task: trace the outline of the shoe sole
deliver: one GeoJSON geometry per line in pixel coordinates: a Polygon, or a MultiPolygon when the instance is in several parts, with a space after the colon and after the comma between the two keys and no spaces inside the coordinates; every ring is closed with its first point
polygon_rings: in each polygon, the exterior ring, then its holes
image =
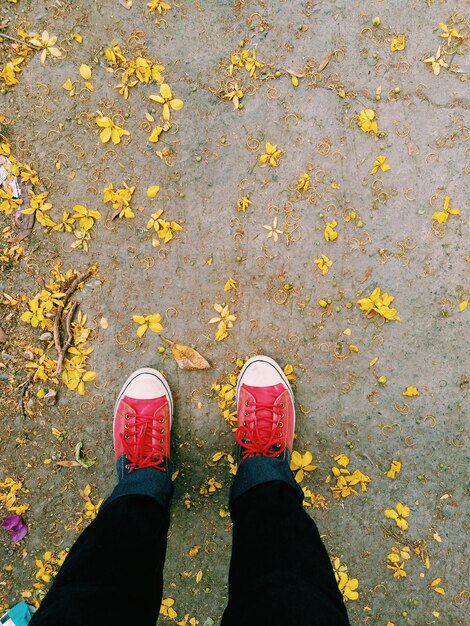
{"type": "Polygon", "coordinates": [[[125,382],[122,387],[119,394],[114,407],[113,422],[113,426],[116,417],[116,413],[117,407],[120,401],[125,394],[125,392],[130,383],[141,374],[147,374],[155,376],[164,386],[169,398],[170,404],[170,417],[171,415],[170,429],[171,429],[173,418],[173,409],[174,409],[172,393],[166,380],[163,376],[159,371],[152,368],[140,368],[132,373],[125,382]]]}
{"type": "Polygon", "coordinates": [[[266,363],[272,366],[281,377],[286,386],[289,391],[292,401],[294,409],[294,432],[296,419],[295,412],[295,402],[293,392],[290,384],[282,369],[275,360],[267,356],[261,355],[256,355],[258,356],[251,357],[243,366],[239,374],[236,387],[236,397],[237,411],[238,409],[238,399],[239,389],[241,382],[242,377],[247,368],[254,362],[261,362],[266,363]]]}

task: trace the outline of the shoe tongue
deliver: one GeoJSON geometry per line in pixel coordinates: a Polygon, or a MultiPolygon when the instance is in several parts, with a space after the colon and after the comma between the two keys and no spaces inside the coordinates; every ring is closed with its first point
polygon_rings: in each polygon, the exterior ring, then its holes
{"type": "MultiPolygon", "coordinates": [[[[254,398],[257,404],[259,403],[264,404],[273,404],[277,399],[285,390],[285,386],[281,383],[276,385],[260,387],[244,385],[244,387],[254,398]]],[[[266,418],[272,421],[272,411],[268,409],[261,409],[256,411],[257,418],[266,418]]]]}
{"type": "Polygon", "coordinates": [[[132,398],[128,396],[124,396],[123,400],[138,414],[152,415],[156,413],[166,402],[166,396],[162,396],[158,398],[142,399],[138,399],[132,398]]]}

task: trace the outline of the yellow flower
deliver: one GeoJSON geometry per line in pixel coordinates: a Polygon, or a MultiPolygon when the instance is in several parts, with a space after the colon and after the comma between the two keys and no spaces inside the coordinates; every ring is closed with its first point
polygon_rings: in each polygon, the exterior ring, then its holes
{"type": "Polygon", "coordinates": [[[40,182],[37,172],[31,168],[31,166],[24,164],[18,164],[20,168],[21,182],[30,182],[34,185],[38,185],[40,182]]]}
{"type": "Polygon", "coordinates": [[[329,269],[332,265],[332,261],[327,256],[322,254],[318,259],[314,260],[314,262],[322,272],[322,275],[326,275],[328,273],[329,269]]]}
{"type": "MultiPolygon", "coordinates": [[[[178,622],[177,623],[178,626],[197,626],[198,622],[195,617],[189,618],[189,614],[185,614],[182,620],[178,622]]],[[[202,572],[200,569],[198,573],[196,576],[196,582],[199,583],[202,577],[202,572]]]]}
{"type": "Polygon", "coordinates": [[[96,220],[101,219],[101,215],[100,211],[87,209],[84,205],[74,205],[73,209],[75,213],[72,215],[70,219],[78,220],[80,228],[86,231],[90,230],[93,226],[96,220]]]}
{"type": "Polygon", "coordinates": [[[297,181],[297,189],[306,191],[309,189],[310,185],[310,175],[306,173],[304,173],[297,181]]]}
{"type": "Polygon", "coordinates": [[[214,478],[209,478],[208,481],[208,489],[209,493],[215,493],[217,489],[221,489],[223,485],[214,478]]]}
{"type": "Polygon", "coordinates": [[[0,481],[0,489],[5,490],[5,494],[0,492],[0,502],[7,511],[20,515],[29,509],[29,504],[17,504],[17,495],[20,491],[25,494],[30,492],[24,488],[22,482],[11,477],[6,477],[4,481],[0,481]]]}
{"type": "Polygon", "coordinates": [[[297,451],[293,451],[290,464],[290,468],[295,474],[295,478],[296,482],[300,483],[304,478],[304,473],[315,470],[318,467],[312,464],[313,457],[312,453],[308,451],[302,455],[297,451]]]}
{"type": "Polygon", "coordinates": [[[132,317],[133,321],[139,324],[136,335],[141,339],[148,329],[156,333],[160,333],[163,329],[163,327],[160,322],[161,320],[161,314],[151,314],[145,316],[139,315],[135,315],[132,317]]]}
{"type": "Polygon", "coordinates": [[[406,45],[405,35],[403,34],[393,37],[390,47],[391,51],[400,51],[405,49],[406,45]]]}
{"type": "Polygon", "coordinates": [[[177,617],[177,613],[173,608],[174,603],[174,599],[170,598],[166,598],[161,601],[163,602],[162,603],[160,609],[160,614],[166,616],[167,616],[172,619],[174,619],[177,617]]]}
{"type": "Polygon", "coordinates": [[[36,580],[48,583],[52,581],[67,556],[67,550],[61,550],[58,554],[56,558],[51,551],[44,552],[42,559],[35,559],[36,570],[35,575],[36,580]]]}
{"type": "Polygon", "coordinates": [[[173,97],[170,86],[164,82],[160,87],[160,95],[150,95],[149,97],[151,100],[163,105],[162,116],[165,121],[170,121],[170,108],[174,110],[179,110],[183,108],[184,104],[182,100],[174,98],[173,97]]]}
{"type": "Polygon", "coordinates": [[[441,587],[439,586],[442,581],[442,578],[436,578],[431,582],[430,587],[433,591],[441,595],[445,595],[445,590],[441,587]]]}
{"type": "Polygon", "coordinates": [[[338,221],[334,220],[332,222],[328,223],[326,223],[324,232],[324,236],[326,241],[333,241],[337,239],[338,235],[338,233],[334,230],[337,226],[337,222],[338,221]]]}
{"type": "Polygon", "coordinates": [[[463,40],[463,37],[456,29],[452,28],[449,29],[447,25],[444,23],[439,23],[439,26],[443,32],[440,35],[441,38],[443,38],[447,40],[447,44],[451,44],[452,38],[463,40]]]}
{"type": "Polygon", "coordinates": [[[388,555],[387,559],[390,561],[387,565],[387,568],[393,571],[393,577],[396,578],[406,577],[407,575],[405,568],[405,562],[395,561],[390,560],[390,556],[398,556],[396,555],[388,555]]]}
{"type": "Polygon", "coordinates": [[[57,36],[50,36],[47,31],[43,31],[41,35],[35,34],[33,37],[29,39],[29,44],[33,45],[33,46],[42,50],[40,57],[41,62],[43,65],[45,61],[48,54],[56,58],[61,58],[62,54],[61,52],[55,45],[57,41],[57,36]]]}
{"type": "Polygon", "coordinates": [[[385,162],[387,158],[386,156],[378,156],[374,162],[373,168],[372,169],[370,173],[372,175],[376,173],[379,169],[384,172],[385,172],[391,169],[391,167],[386,163],[385,162]]]}
{"type": "Polygon", "coordinates": [[[243,99],[244,95],[243,89],[239,87],[236,82],[231,82],[226,89],[226,93],[223,93],[222,98],[230,100],[233,104],[235,109],[239,109],[241,99],[243,99]]]}
{"type": "Polygon", "coordinates": [[[459,209],[455,208],[449,208],[450,204],[450,196],[446,196],[444,202],[443,209],[442,211],[434,212],[431,218],[436,221],[440,224],[446,223],[450,215],[460,215],[459,209]]]}
{"type": "Polygon", "coordinates": [[[259,162],[262,165],[268,165],[272,167],[277,167],[279,164],[282,153],[283,155],[283,150],[277,148],[277,145],[266,142],[265,146],[266,152],[260,155],[259,162]]]}
{"type": "Polygon", "coordinates": [[[10,215],[14,211],[20,207],[23,202],[21,198],[14,198],[13,193],[11,189],[7,187],[6,189],[0,188],[0,213],[4,213],[6,215],[10,215]]]}
{"type": "Polygon", "coordinates": [[[416,387],[410,386],[406,388],[402,395],[405,396],[411,397],[420,395],[419,391],[416,387]]]}
{"type": "Polygon", "coordinates": [[[349,457],[344,454],[340,454],[336,456],[335,455],[334,459],[337,464],[341,467],[345,468],[349,465],[350,461],[349,457]]]}
{"type": "Polygon", "coordinates": [[[67,91],[70,97],[74,96],[76,91],[76,87],[75,86],[77,83],[77,81],[72,82],[71,79],[67,79],[62,85],[63,89],[67,91]]]}
{"type": "Polygon", "coordinates": [[[237,318],[235,315],[231,314],[228,305],[214,304],[214,308],[217,313],[219,313],[219,316],[211,318],[208,323],[211,324],[218,323],[218,327],[215,336],[215,341],[222,341],[227,338],[229,334],[227,331],[233,327],[233,323],[237,318]]]}
{"type": "Polygon", "coordinates": [[[230,74],[232,75],[234,67],[245,68],[252,78],[257,78],[256,69],[264,67],[264,64],[258,61],[256,57],[256,50],[243,50],[240,52],[237,51],[231,55],[231,61],[230,74]]]}
{"type": "Polygon", "coordinates": [[[63,381],[70,390],[77,390],[80,396],[85,394],[85,383],[90,382],[96,379],[96,372],[92,371],[85,371],[85,369],[76,365],[71,365],[72,361],[66,360],[64,361],[65,367],[62,376],[63,381]]]}
{"type": "Polygon", "coordinates": [[[114,144],[119,144],[121,140],[122,136],[129,136],[130,132],[122,128],[115,124],[111,118],[102,115],[101,111],[97,111],[98,117],[94,120],[98,126],[103,129],[100,133],[100,139],[102,143],[107,143],[111,139],[114,144]]]}
{"type": "MultiPolygon", "coordinates": [[[[166,243],[173,239],[173,233],[177,231],[182,231],[183,227],[179,223],[172,221],[167,221],[160,217],[163,213],[162,208],[157,211],[152,213],[146,227],[149,230],[153,229],[157,234],[159,239],[162,239],[166,243]]],[[[157,239],[153,239],[152,244],[154,247],[158,247],[161,243],[157,239]]]]}
{"type": "Polygon", "coordinates": [[[379,131],[378,126],[376,119],[376,114],[374,110],[370,109],[363,109],[359,114],[358,120],[358,124],[362,131],[366,133],[370,133],[378,135],[379,131]]]}
{"type": "Polygon", "coordinates": [[[409,507],[401,503],[397,503],[396,509],[389,509],[384,511],[385,517],[395,520],[396,523],[399,528],[404,531],[408,529],[408,523],[406,518],[409,517],[410,511],[409,507]]]}
{"type": "Polygon", "coordinates": [[[24,215],[34,214],[37,221],[44,227],[50,227],[52,228],[57,224],[50,218],[48,213],[52,207],[51,203],[46,201],[48,196],[48,192],[45,192],[38,194],[29,190],[31,196],[30,201],[30,208],[21,210],[24,215]]]}
{"type": "Polygon", "coordinates": [[[378,314],[379,315],[388,320],[393,320],[400,321],[397,310],[393,308],[390,308],[390,304],[394,301],[394,297],[386,293],[381,294],[381,288],[375,288],[368,298],[364,298],[357,301],[361,310],[365,312],[367,317],[370,318],[378,314]]]}
{"type": "Polygon", "coordinates": [[[24,57],[16,57],[11,61],[7,62],[2,69],[0,76],[4,82],[6,86],[11,86],[15,85],[19,83],[17,76],[22,70],[21,65],[25,59],[24,57]]]}
{"type": "Polygon", "coordinates": [[[284,374],[285,374],[287,379],[292,382],[296,380],[297,376],[294,372],[294,368],[292,364],[288,363],[284,366],[283,370],[284,374]]]}
{"type": "Polygon", "coordinates": [[[332,472],[336,479],[336,484],[330,488],[333,494],[336,499],[345,498],[351,495],[351,494],[358,495],[358,493],[354,487],[360,484],[362,491],[367,491],[367,484],[370,483],[370,477],[364,474],[360,470],[356,470],[352,473],[347,469],[346,469],[350,462],[349,458],[343,454],[335,456],[335,460],[340,467],[333,467],[332,472]]]}
{"type": "Polygon", "coordinates": [[[359,586],[358,580],[354,578],[349,578],[347,565],[342,565],[339,558],[334,558],[332,564],[338,586],[345,600],[350,600],[354,601],[358,599],[359,595],[357,590],[359,586]]]}
{"type": "Polygon", "coordinates": [[[249,198],[249,196],[243,196],[237,200],[236,206],[238,211],[242,212],[246,212],[247,209],[251,206],[252,202],[249,198]]]}
{"type": "Polygon", "coordinates": [[[268,231],[267,238],[268,239],[272,237],[275,242],[277,242],[280,234],[283,234],[283,231],[277,228],[278,219],[276,215],[273,221],[273,225],[263,225],[262,227],[268,231]]]}
{"type": "Polygon", "coordinates": [[[150,12],[157,12],[162,15],[162,13],[163,15],[166,11],[171,9],[171,5],[166,2],[163,0],[150,0],[150,2],[148,2],[147,7],[149,8],[150,12]]]}
{"type": "Polygon", "coordinates": [[[130,187],[123,181],[123,188],[115,189],[113,184],[111,182],[103,191],[103,203],[110,203],[115,210],[119,210],[119,218],[134,218],[135,214],[130,206],[131,199],[135,190],[135,186],[130,187]]]}
{"type": "Polygon", "coordinates": [[[353,601],[358,599],[359,595],[357,591],[359,584],[358,579],[353,578],[349,578],[344,582],[344,576],[340,576],[340,580],[339,587],[343,594],[343,597],[347,600],[351,600],[353,601]]]}
{"type": "Polygon", "coordinates": [[[223,291],[229,291],[233,289],[236,289],[237,285],[236,281],[232,278],[229,278],[226,282],[223,289],[225,290],[223,291]]]}
{"type": "Polygon", "coordinates": [[[149,142],[152,143],[157,143],[159,140],[159,138],[164,129],[160,126],[156,126],[152,131],[149,137],[149,142]]]}
{"type": "Polygon", "coordinates": [[[394,546],[391,548],[391,552],[387,556],[387,568],[393,571],[394,578],[406,577],[407,575],[405,568],[405,562],[411,558],[410,548],[407,546],[400,548],[400,549],[394,546]]]}
{"type": "Polygon", "coordinates": [[[256,69],[263,67],[264,64],[256,60],[256,50],[252,50],[250,55],[249,51],[243,51],[242,54],[248,52],[248,54],[244,57],[245,65],[245,69],[247,70],[251,77],[256,78],[256,69]]]}
{"type": "Polygon", "coordinates": [[[21,315],[20,319],[35,328],[39,326],[44,330],[52,330],[53,324],[51,317],[52,313],[55,312],[56,306],[62,305],[62,299],[66,294],[63,292],[52,292],[46,289],[42,289],[34,298],[28,300],[28,310],[21,315]]]}
{"type": "Polygon", "coordinates": [[[105,54],[107,61],[113,65],[117,65],[121,63],[125,63],[128,61],[122,53],[121,49],[114,41],[111,47],[105,49],[105,54]]]}
{"type": "Polygon", "coordinates": [[[440,74],[441,68],[448,68],[449,66],[443,59],[441,55],[441,46],[439,46],[437,51],[435,55],[424,59],[424,63],[430,63],[432,68],[433,74],[437,76],[440,74]]]}
{"type": "Polygon", "coordinates": [[[397,460],[392,460],[390,468],[386,473],[387,477],[391,479],[395,479],[398,474],[401,470],[401,462],[397,460]]]}

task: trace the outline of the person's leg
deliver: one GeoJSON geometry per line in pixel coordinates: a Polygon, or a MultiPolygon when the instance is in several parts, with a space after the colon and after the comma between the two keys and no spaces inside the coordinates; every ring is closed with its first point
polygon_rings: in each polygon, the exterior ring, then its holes
{"type": "Polygon", "coordinates": [[[101,510],[97,517],[76,541],[32,621],[30,626],[82,626],[123,625],[155,626],[162,598],[163,578],[162,574],[166,548],[166,537],[168,526],[168,513],[153,499],[147,496],[129,495],[115,500],[101,510]]]}
{"type": "Polygon", "coordinates": [[[240,463],[231,494],[231,512],[234,525],[232,554],[229,579],[229,602],[222,620],[222,626],[246,626],[295,624],[299,626],[347,626],[349,622],[341,593],[338,588],[330,561],[315,524],[302,507],[303,493],[293,477],[289,467],[295,421],[293,398],[289,384],[278,365],[265,357],[256,357],[249,360],[242,370],[237,387],[237,402],[239,425],[236,435],[240,448],[240,463]]]}
{"type": "Polygon", "coordinates": [[[145,369],[136,372],[126,381],[116,403],[114,423],[114,440],[119,482],[93,522],[80,536],[72,548],[41,605],[31,621],[31,626],[102,626],[107,623],[116,626],[154,626],[157,621],[162,598],[163,572],[172,488],[169,472],[170,439],[172,412],[172,398],[167,383],[157,370],[145,369]]]}

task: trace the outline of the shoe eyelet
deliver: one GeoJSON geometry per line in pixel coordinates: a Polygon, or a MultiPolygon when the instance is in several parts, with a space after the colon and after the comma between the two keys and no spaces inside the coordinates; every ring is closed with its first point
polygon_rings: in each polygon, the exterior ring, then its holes
{"type": "Polygon", "coordinates": [[[127,413],[125,416],[125,420],[128,420],[129,419],[129,415],[127,413]]]}
{"type": "Polygon", "coordinates": [[[160,443],[164,444],[162,443],[164,442],[163,438],[161,438],[159,439],[160,443]]]}
{"type": "Polygon", "coordinates": [[[125,434],[124,437],[125,439],[129,439],[129,435],[127,434],[125,434]]]}
{"type": "Polygon", "coordinates": [[[281,418],[284,417],[284,413],[280,413],[280,416],[281,418]]]}
{"type": "Polygon", "coordinates": [[[160,429],[160,433],[163,434],[164,434],[165,431],[162,427],[162,429],[160,429]]]}
{"type": "Polygon", "coordinates": [[[165,422],[165,418],[161,417],[159,421],[161,422],[159,423],[164,423],[165,422]]]}
{"type": "Polygon", "coordinates": [[[125,429],[129,429],[129,425],[127,424],[125,424],[124,427],[125,429]]]}
{"type": "Polygon", "coordinates": [[[246,410],[244,413],[244,416],[247,416],[248,414],[248,413],[246,410]]]}
{"type": "Polygon", "coordinates": [[[278,428],[282,428],[284,426],[283,423],[284,422],[279,422],[278,426],[280,427],[278,428]]]}
{"type": "Polygon", "coordinates": [[[280,408],[284,408],[284,403],[281,403],[280,406],[280,408]]]}
{"type": "Polygon", "coordinates": [[[248,399],[245,403],[246,406],[249,406],[249,401],[248,399]]]}

